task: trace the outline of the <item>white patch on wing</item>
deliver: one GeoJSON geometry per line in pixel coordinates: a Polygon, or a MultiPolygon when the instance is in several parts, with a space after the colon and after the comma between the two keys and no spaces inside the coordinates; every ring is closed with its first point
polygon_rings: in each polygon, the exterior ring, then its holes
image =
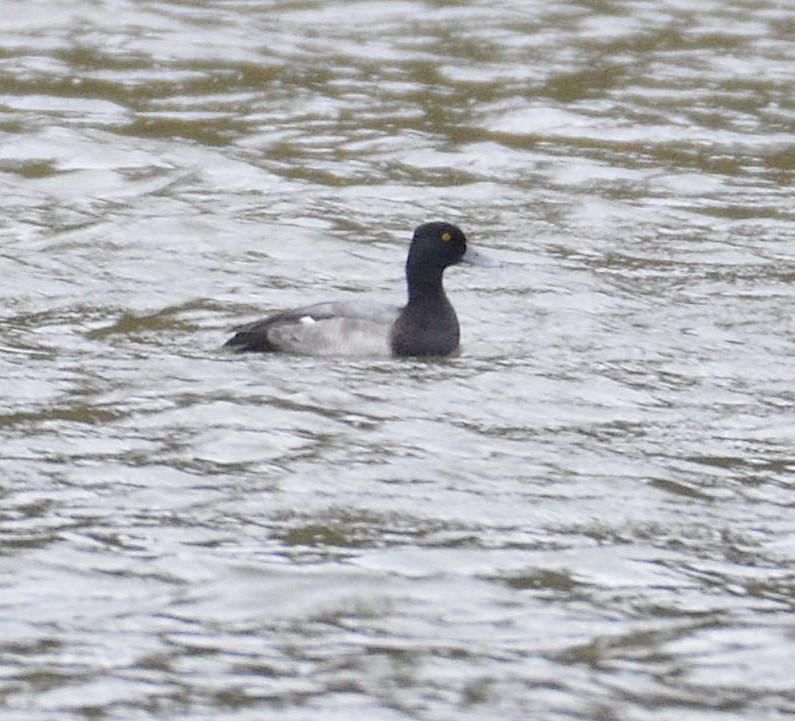
{"type": "Polygon", "coordinates": [[[313,324],[317,322],[313,317],[309,315],[305,315],[300,318],[300,322],[308,325],[313,324]]]}

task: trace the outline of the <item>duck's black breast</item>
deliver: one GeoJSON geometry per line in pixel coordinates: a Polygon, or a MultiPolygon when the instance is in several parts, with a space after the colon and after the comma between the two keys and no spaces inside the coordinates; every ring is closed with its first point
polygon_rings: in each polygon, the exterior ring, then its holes
{"type": "Polygon", "coordinates": [[[460,331],[457,317],[453,307],[444,294],[432,302],[415,301],[403,308],[390,333],[390,344],[393,355],[400,357],[417,356],[446,356],[458,348],[460,337],[460,331]]]}

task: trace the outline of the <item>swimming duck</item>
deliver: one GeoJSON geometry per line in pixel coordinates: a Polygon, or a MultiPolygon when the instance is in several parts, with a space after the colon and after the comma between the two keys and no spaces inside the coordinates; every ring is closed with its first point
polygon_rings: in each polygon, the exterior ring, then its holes
{"type": "Polygon", "coordinates": [[[445,269],[460,262],[491,266],[500,264],[467,247],[466,235],[455,225],[444,222],[429,222],[415,228],[406,263],[408,302],[403,308],[388,305],[347,301],[325,302],[275,313],[261,320],[235,328],[235,334],[224,345],[236,351],[281,352],[305,355],[362,355],[408,357],[415,356],[446,356],[458,349],[460,332],[456,314],[443,289],[442,278],[445,269]]]}

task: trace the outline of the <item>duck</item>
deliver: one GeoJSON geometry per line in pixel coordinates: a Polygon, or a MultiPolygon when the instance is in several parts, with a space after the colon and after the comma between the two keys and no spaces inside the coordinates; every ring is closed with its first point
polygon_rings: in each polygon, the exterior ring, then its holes
{"type": "Polygon", "coordinates": [[[436,221],[421,224],[414,230],[405,266],[408,300],[402,307],[378,303],[349,300],[329,301],[276,312],[260,320],[237,327],[223,346],[235,352],[281,353],[316,356],[444,357],[459,350],[460,330],[457,315],[444,290],[443,273],[447,267],[461,263],[494,267],[500,264],[468,245],[467,237],[457,225],[448,222],[436,221]]]}

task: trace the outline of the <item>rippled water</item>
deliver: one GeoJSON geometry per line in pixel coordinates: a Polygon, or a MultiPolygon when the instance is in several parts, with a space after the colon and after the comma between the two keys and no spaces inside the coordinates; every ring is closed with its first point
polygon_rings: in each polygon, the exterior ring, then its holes
{"type": "Polygon", "coordinates": [[[4,0],[0,30],[0,447],[1,451],[0,719],[495,719],[678,721],[782,719],[795,712],[794,303],[795,16],[791,2],[672,0],[664,2],[329,2],[4,0]],[[502,269],[450,269],[446,283],[462,324],[462,352],[451,360],[382,361],[227,355],[218,349],[231,327],[277,307],[367,293],[403,299],[402,264],[413,225],[436,218],[458,222],[476,244],[504,260],[502,269]]]}

